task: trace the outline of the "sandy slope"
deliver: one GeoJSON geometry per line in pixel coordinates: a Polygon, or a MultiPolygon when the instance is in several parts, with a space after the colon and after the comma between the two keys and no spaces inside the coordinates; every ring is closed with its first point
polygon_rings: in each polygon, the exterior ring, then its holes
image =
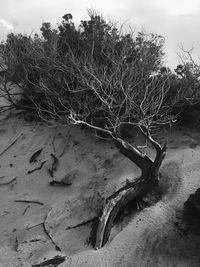
{"type": "Polygon", "coordinates": [[[139,213],[132,215],[118,227],[112,236],[110,243],[100,250],[96,251],[87,243],[91,229],[91,221],[97,216],[105,197],[109,196],[129,179],[135,179],[140,173],[137,167],[121,155],[110,142],[101,141],[93,136],[89,131],[81,130],[76,127],[47,127],[35,122],[31,123],[25,122],[21,119],[12,118],[0,122],[0,153],[17,138],[16,142],[5,152],[0,157],[0,267],[30,266],[52,258],[56,255],[66,255],[66,261],[58,266],[97,266],[124,266],[200,266],[200,238],[195,232],[185,235],[174,225],[179,219],[183,204],[190,194],[200,187],[200,146],[200,139],[197,132],[190,130],[175,131],[167,133],[169,144],[168,154],[162,168],[162,176],[161,183],[165,193],[160,201],[139,213]],[[54,179],[72,181],[72,186],[49,186],[51,179],[48,170],[52,165],[51,152],[59,158],[59,164],[54,179]],[[30,158],[34,152],[41,148],[43,149],[36,162],[29,163],[30,158]],[[46,161],[41,169],[27,175],[27,172],[39,166],[44,161],[46,161]],[[38,201],[44,204],[15,202],[17,200],[25,200],[38,201]],[[50,238],[45,231],[43,225],[50,235],[50,238]],[[9,184],[4,184],[17,177],[9,184]],[[62,250],[56,250],[57,246],[62,250]]]}

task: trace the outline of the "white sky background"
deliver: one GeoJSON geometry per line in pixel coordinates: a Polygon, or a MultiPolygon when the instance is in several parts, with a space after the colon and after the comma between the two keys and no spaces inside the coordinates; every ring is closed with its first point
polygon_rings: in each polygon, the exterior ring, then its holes
{"type": "Polygon", "coordinates": [[[88,19],[86,8],[92,8],[102,13],[106,19],[110,19],[121,23],[126,22],[135,26],[139,31],[143,26],[149,32],[156,33],[165,37],[166,41],[165,50],[167,54],[167,65],[173,68],[178,64],[178,59],[177,52],[180,52],[179,45],[182,43],[186,49],[195,46],[194,56],[200,55],[200,46],[197,44],[200,43],[200,0],[114,0],[30,0],[0,0],[0,39],[3,39],[7,33],[13,31],[26,33],[37,32],[41,26],[42,22],[50,22],[54,25],[59,22],[64,14],[69,13],[73,15],[74,21],[79,23],[81,19],[88,19]]]}

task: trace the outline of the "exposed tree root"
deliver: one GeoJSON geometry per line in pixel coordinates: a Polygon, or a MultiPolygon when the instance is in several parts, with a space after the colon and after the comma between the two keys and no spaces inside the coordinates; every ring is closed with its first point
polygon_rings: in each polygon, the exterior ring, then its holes
{"type": "Polygon", "coordinates": [[[159,178],[159,170],[163,160],[166,154],[166,143],[163,147],[150,135],[149,127],[146,123],[141,121],[138,125],[138,127],[142,135],[149,144],[155,149],[156,153],[154,160],[150,158],[147,154],[143,153],[140,149],[134,146],[125,140],[121,139],[117,133],[116,129],[113,131],[96,126],[84,121],[80,120],[71,112],[70,118],[74,124],[81,124],[89,127],[93,129],[109,136],[113,141],[115,145],[125,157],[129,159],[141,169],[141,177],[134,182],[130,183],[123,187],[106,200],[106,203],[102,209],[97,222],[92,229],[90,239],[93,244],[94,248],[98,249],[102,247],[107,241],[109,237],[113,222],[121,209],[129,202],[133,200],[137,201],[151,192],[154,187],[158,184],[159,178]]]}
{"type": "Polygon", "coordinates": [[[106,203],[102,210],[98,221],[96,225],[94,223],[94,228],[96,228],[96,230],[93,229],[93,233],[95,233],[95,241],[92,237],[91,239],[91,243],[92,242],[95,249],[100,249],[108,241],[113,224],[114,221],[120,211],[126,204],[135,199],[137,201],[138,201],[149,192],[150,192],[153,187],[157,184],[157,181],[152,181],[152,179],[146,180],[141,177],[141,178],[132,183],[130,183],[123,187],[119,190],[116,192],[106,200],[106,203]]]}

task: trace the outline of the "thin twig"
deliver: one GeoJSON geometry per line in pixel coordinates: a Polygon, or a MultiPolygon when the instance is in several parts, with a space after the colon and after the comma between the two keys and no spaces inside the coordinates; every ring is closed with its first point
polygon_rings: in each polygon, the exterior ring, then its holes
{"type": "Polygon", "coordinates": [[[21,132],[7,147],[1,152],[0,151],[0,156],[6,152],[12,145],[14,145],[19,138],[22,134],[21,132]]]}
{"type": "Polygon", "coordinates": [[[28,203],[33,203],[41,205],[43,205],[45,204],[41,202],[36,200],[16,200],[13,202],[17,202],[28,203]]]}
{"type": "Polygon", "coordinates": [[[46,216],[44,221],[42,225],[43,225],[44,232],[45,232],[48,237],[51,241],[52,243],[55,247],[57,251],[61,251],[60,247],[55,243],[50,234],[46,227],[45,223],[49,214],[49,212],[46,216]]]}
{"type": "Polygon", "coordinates": [[[79,227],[84,226],[88,224],[93,222],[98,219],[98,216],[97,216],[93,218],[83,222],[74,226],[70,226],[65,229],[65,230],[69,230],[74,229],[79,227]]]}
{"type": "Polygon", "coordinates": [[[17,177],[14,178],[7,182],[1,183],[0,182],[0,186],[8,185],[15,181],[16,181],[17,177]]]}
{"type": "Polygon", "coordinates": [[[46,162],[48,160],[46,160],[42,162],[40,166],[32,170],[30,170],[26,173],[29,174],[30,174],[38,170],[41,170],[43,166],[46,162]]]}
{"type": "Polygon", "coordinates": [[[30,205],[28,205],[23,212],[22,215],[24,215],[28,209],[29,207],[30,209],[30,205]]]}
{"type": "Polygon", "coordinates": [[[25,229],[29,230],[38,226],[43,225],[43,222],[42,222],[40,223],[39,223],[35,225],[28,227],[25,229]]]}

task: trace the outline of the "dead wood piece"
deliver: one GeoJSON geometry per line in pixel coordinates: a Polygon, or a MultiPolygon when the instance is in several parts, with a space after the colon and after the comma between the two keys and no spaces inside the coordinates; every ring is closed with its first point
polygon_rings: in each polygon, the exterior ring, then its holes
{"type": "Polygon", "coordinates": [[[15,251],[18,252],[19,244],[17,237],[15,238],[14,247],[15,251]]]}
{"type": "Polygon", "coordinates": [[[39,226],[43,225],[43,222],[42,222],[40,223],[39,223],[35,225],[29,226],[31,227],[26,227],[26,230],[29,230],[39,226]]]}
{"type": "Polygon", "coordinates": [[[43,166],[46,162],[46,160],[42,162],[40,166],[32,170],[30,170],[26,173],[29,174],[30,174],[38,170],[41,170],[43,166]]]}
{"type": "Polygon", "coordinates": [[[97,220],[98,217],[95,217],[93,218],[81,223],[74,226],[70,226],[65,229],[65,230],[69,230],[77,228],[88,224],[93,222],[97,220]]]}
{"type": "Polygon", "coordinates": [[[36,161],[38,156],[40,155],[43,149],[40,149],[35,152],[34,153],[31,157],[29,161],[31,163],[36,161]]]}
{"type": "Polygon", "coordinates": [[[54,180],[49,183],[51,186],[68,186],[72,185],[72,182],[70,181],[66,182],[68,181],[58,181],[54,180]]]}
{"type": "Polygon", "coordinates": [[[17,180],[17,177],[14,178],[7,182],[1,183],[0,182],[0,186],[3,186],[8,185],[12,183],[17,180]]]}
{"type": "Polygon", "coordinates": [[[30,205],[28,205],[24,210],[22,214],[23,215],[25,215],[26,211],[30,208],[30,205]]]}
{"type": "Polygon", "coordinates": [[[29,242],[33,243],[34,242],[38,242],[43,240],[41,239],[40,239],[34,238],[36,239],[32,239],[27,242],[29,242]]]}
{"type": "Polygon", "coordinates": [[[48,230],[47,229],[45,224],[49,213],[46,215],[46,217],[42,225],[43,227],[43,229],[46,234],[51,241],[53,245],[54,245],[56,250],[59,251],[61,251],[61,248],[55,243],[48,230]]]}
{"type": "Polygon", "coordinates": [[[15,139],[14,137],[14,140],[9,144],[7,146],[1,153],[0,151],[0,156],[4,154],[11,146],[13,146],[20,137],[22,134],[21,132],[15,139]]]}
{"type": "MultiPolygon", "coordinates": [[[[97,225],[92,226],[96,227],[95,232],[93,228],[93,234],[95,233],[97,238],[93,241],[93,245],[95,249],[100,249],[108,241],[111,229],[113,225],[113,223],[117,215],[122,208],[128,203],[132,200],[142,199],[140,198],[145,194],[146,188],[150,187],[148,181],[144,182],[143,178],[139,178],[138,181],[131,183],[128,184],[116,192],[111,196],[107,199],[106,203],[101,212],[97,225]]],[[[91,236],[91,240],[93,239],[91,236]]]]}
{"type": "Polygon", "coordinates": [[[35,264],[31,266],[33,267],[43,267],[47,266],[56,267],[60,264],[64,262],[66,258],[66,256],[62,256],[58,255],[53,258],[45,261],[38,264],[35,264]]]}
{"type": "Polygon", "coordinates": [[[36,200],[15,200],[15,202],[28,203],[32,203],[40,205],[44,205],[45,204],[41,202],[36,200]]]}
{"type": "MultiPolygon", "coordinates": [[[[47,236],[51,241],[57,251],[61,251],[61,248],[55,243],[48,230],[47,229],[45,224],[49,213],[48,213],[45,218],[44,221],[35,225],[28,227],[27,230],[29,230],[36,227],[41,225],[42,226],[44,231],[47,236]]],[[[40,265],[43,266],[47,266],[45,265],[40,265]]],[[[36,266],[38,265],[33,265],[36,266]]],[[[38,266],[40,266],[39,264],[38,266]]],[[[56,264],[55,266],[57,266],[56,264]]]]}
{"type": "Polygon", "coordinates": [[[49,169],[49,173],[51,177],[54,177],[54,173],[57,169],[59,162],[58,158],[52,153],[50,154],[53,159],[53,161],[51,169],[49,169]]]}

